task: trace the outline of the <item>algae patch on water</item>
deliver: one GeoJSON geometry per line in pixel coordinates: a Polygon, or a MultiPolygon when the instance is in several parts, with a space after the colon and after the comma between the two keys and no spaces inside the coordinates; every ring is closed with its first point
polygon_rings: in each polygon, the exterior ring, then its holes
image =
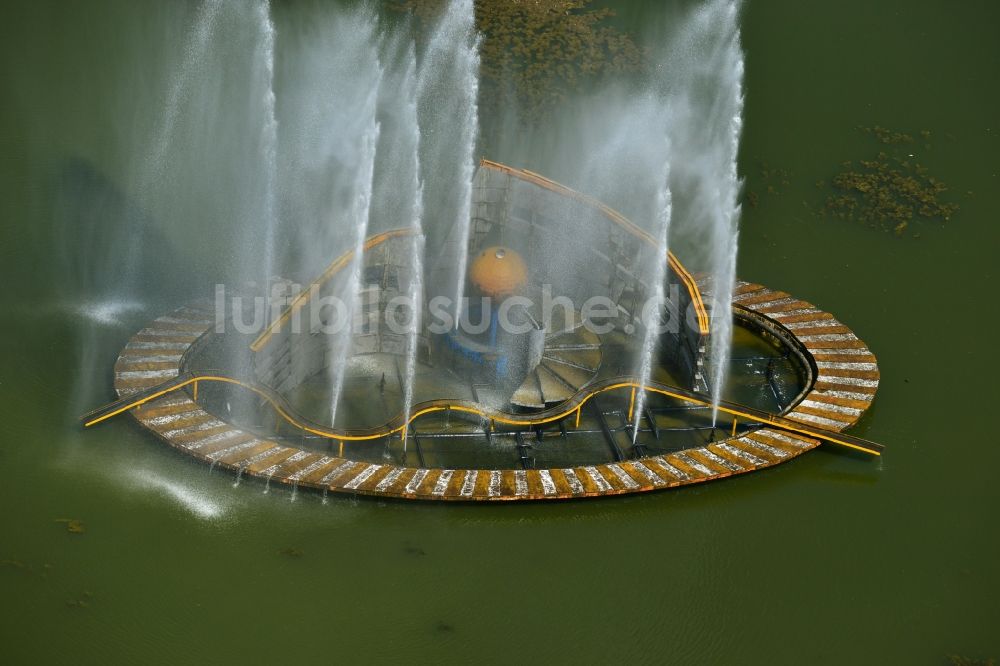
{"type": "Polygon", "coordinates": [[[752,208],[757,208],[761,203],[761,193],[772,196],[776,196],[780,194],[789,186],[792,175],[790,171],[773,166],[766,162],[758,159],[756,163],[756,170],[747,175],[747,182],[742,201],[743,205],[752,208]]]}
{"type": "MultiPolygon", "coordinates": [[[[843,219],[857,220],[901,235],[910,228],[911,223],[919,220],[945,222],[959,210],[959,204],[944,200],[949,188],[932,174],[915,158],[917,141],[912,135],[876,126],[858,128],[884,147],[871,159],[862,159],[843,162],[840,171],[829,180],[834,192],[827,197],[823,209],[824,214],[843,219]]],[[[929,150],[931,133],[925,129],[920,134],[924,150],[929,150]]]]}
{"type": "Polygon", "coordinates": [[[995,659],[989,658],[980,659],[956,655],[948,656],[948,664],[951,666],[996,666],[997,663],[995,659]]]}
{"type": "MultiPolygon", "coordinates": [[[[482,102],[489,106],[516,107],[524,120],[534,122],[555,108],[589,81],[639,70],[643,61],[642,52],[629,35],[607,22],[615,14],[611,8],[592,8],[591,0],[534,0],[518,2],[478,0],[474,3],[476,27],[482,36],[481,63],[482,102]]],[[[444,0],[394,0],[388,3],[391,8],[412,14],[423,30],[430,26],[445,4],[444,0]]]]}

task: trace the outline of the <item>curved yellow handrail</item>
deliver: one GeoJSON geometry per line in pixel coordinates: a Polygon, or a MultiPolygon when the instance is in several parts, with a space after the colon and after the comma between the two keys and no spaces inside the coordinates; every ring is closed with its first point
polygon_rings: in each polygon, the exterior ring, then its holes
{"type": "MultiPolygon", "coordinates": [[[[479,165],[500,171],[585,204],[594,208],[633,235],[655,247],[658,243],[650,234],[629,220],[620,213],[596,199],[529,170],[515,168],[483,158],[479,165]]],[[[696,282],[693,277],[672,253],[668,251],[668,264],[677,273],[690,295],[697,315],[699,330],[702,334],[709,334],[709,318],[696,282]]]]}
{"type": "MultiPolygon", "coordinates": [[[[545,411],[522,416],[504,412],[488,410],[477,404],[462,400],[436,400],[416,404],[409,415],[401,413],[381,426],[369,429],[339,430],[320,426],[297,414],[280,395],[268,388],[219,374],[194,374],[163,383],[164,388],[126,403],[106,412],[97,409],[90,418],[84,416],[84,426],[89,427],[172,392],[202,381],[213,381],[239,386],[260,396],[289,424],[304,432],[339,441],[369,441],[398,434],[404,438],[411,423],[420,416],[447,410],[471,414],[495,423],[512,426],[529,427],[555,422],[581,411],[585,404],[599,394],[619,389],[640,390],[707,407],[713,406],[710,398],[681,388],[657,383],[643,384],[630,377],[621,377],[605,380],[579,392],[564,403],[545,411]]],[[[863,439],[811,425],[735,403],[723,402],[716,406],[719,412],[786,431],[822,440],[874,455],[881,455],[882,446],[863,439]]]]}
{"type": "MultiPolygon", "coordinates": [[[[305,290],[298,294],[277,319],[273,322],[251,343],[250,348],[253,352],[258,352],[266,345],[273,335],[279,331],[290,318],[308,302],[312,295],[314,290],[327,282],[346,265],[354,256],[356,250],[352,249],[337,257],[305,290]]],[[[366,239],[362,249],[366,251],[392,238],[416,234],[416,228],[403,228],[385,232],[366,239]]]]}

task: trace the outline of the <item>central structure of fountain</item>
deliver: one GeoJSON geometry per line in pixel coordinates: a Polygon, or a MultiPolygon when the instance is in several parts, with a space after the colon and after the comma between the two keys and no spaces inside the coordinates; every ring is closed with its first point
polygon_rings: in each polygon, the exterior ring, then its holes
{"type": "Polygon", "coordinates": [[[711,319],[709,281],[693,276],[648,233],[605,205],[535,173],[483,160],[473,178],[471,215],[427,239],[426,261],[413,248],[424,240],[418,228],[403,228],[377,234],[337,258],[306,288],[279,279],[270,287],[287,298],[278,316],[256,337],[216,331],[221,317],[189,305],[154,322],[131,341],[115,365],[119,401],[84,418],[88,426],[127,410],[175,448],[237,473],[326,490],[409,498],[475,500],[568,498],[652,490],[732,475],[780,463],[824,442],[877,454],[881,447],[840,432],[857,421],[873,398],[879,377],[873,354],[834,317],[785,293],[739,282],[728,315],[735,318],[734,357],[724,401],[714,403],[705,369],[711,319]],[[662,284],[652,284],[642,265],[666,264],[662,284]]]}
{"type": "MultiPolygon", "coordinates": [[[[438,385],[493,410],[541,410],[567,401],[600,376],[631,374],[638,330],[644,326],[640,311],[654,290],[636,267],[658,249],[647,233],[604,205],[534,173],[483,160],[473,182],[473,213],[468,230],[450,229],[427,270],[427,298],[421,299],[423,329],[417,339],[424,374],[439,372],[438,385]],[[464,302],[435,307],[434,296],[451,293],[455,266],[468,265],[464,302]],[[449,329],[438,336],[432,332],[436,323],[449,329]],[[468,238],[464,248],[455,238],[468,238]]],[[[351,256],[339,257],[318,279],[294,298],[282,316],[251,344],[256,380],[286,395],[326,370],[341,373],[321,331],[335,327],[337,312],[325,306],[327,297],[343,297],[351,256]]],[[[345,295],[354,301],[349,358],[381,354],[403,357],[410,337],[391,322],[399,320],[393,309],[418,277],[409,261],[412,230],[402,229],[371,237],[366,243],[360,292],[345,295]]],[[[704,390],[703,367],[708,318],[696,281],[673,256],[668,257],[668,298],[656,320],[661,329],[659,363],[675,381],[692,390],[704,390]]],[[[335,410],[343,415],[345,428],[359,412],[335,410]]],[[[399,376],[399,384],[413,379],[399,376]]]]}

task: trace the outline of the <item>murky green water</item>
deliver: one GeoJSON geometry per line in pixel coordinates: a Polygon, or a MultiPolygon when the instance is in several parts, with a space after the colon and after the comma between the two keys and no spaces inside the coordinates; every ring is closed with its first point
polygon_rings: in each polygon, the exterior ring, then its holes
{"type": "MultiPolygon", "coordinates": [[[[998,368],[993,351],[999,164],[997,10],[991,3],[830,3],[748,2],[743,20],[747,65],[747,101],[742,166],[750,187],[767,192],[759,161],[788,172],[787,181],[743,215],[739,274],[810,300],[847,322],[878,354],[883,377],[877,402],[853,433],[887,444],[885,458],[876,462],[822,449],[768,471],[684,490],[616,500],[521,506],[436,506],[316,497],[241,483],[173,454],[125,419],[82,434],[72,417],[107,394],[81,392],[77,367],[99,368],[109,386],[112,360],[127,337],[165,304],[148,301],[102,320],[75,310],[65,245],[51,235],[50,176],[62,159],[83,155],[117,180],[125,180],[127,139],[148,120],[140,92],[151,84],[142,58],[163,55],[141,35],[178,29],[176,11],[130,4],[9,6],[2,24],[0,253],[5,289],[2,317],[0,532],[0,655],[4,662],[216,662],[282,660],[551,662],[940,664],[948,654],[1000,656],[996,606],[1000,580],[996,474],[1000,456],[989,415],[998,368]],[[911,133],[930,129],[933,139],[919,157],[954,190],[962,209],[948,225],[925,225],[916,240],[810,215],[824,196],[814,184],[871,149],[855,126],[879,124],[911,133]],[[83,520],[85,534],[69,533],[63,518],[83,520]]],[[[638,25],[654,8],[636,3],[622,10],[623,25],[638,25]]],[[[191,249],[202,263],[225,242],[211,237],[191,249]]]]}

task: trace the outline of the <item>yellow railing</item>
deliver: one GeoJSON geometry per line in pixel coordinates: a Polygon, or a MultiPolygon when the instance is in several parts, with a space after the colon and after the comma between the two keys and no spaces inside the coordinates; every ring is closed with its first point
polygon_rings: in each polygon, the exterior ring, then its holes
{"type": "MultiPolygon", "coordinates": [[[[83,418],[84,427],[89,427],[175,391],[191,386],[196,395],[198,382],[219,382],[239,386],[260,396],[290,425],[304,432],[339,441],[368,441],[395,435],[405,438],[408,427],[414,420],[429,413],[449,411],[471,414],[495,424],[522,427],[529,427],[547,424],[575,415],[578,426],[582,407],[594,397],[605,392],[624,389],[632,391],[640,390],[707,407],[713,406],[710,398],[681,388],[657,383],[643,385],[630,377],[613,378],[588,387],[558,406],[530,415],[519,415],[485,409],[476,403],[463,400],[436,400],[416,404],[409,415],[401,413],[381,426],[367,429],[333,429],[316,424],[297,414],[280,395],[270,389],[220,374],[206,373],[180,377],[143,392],[142,396],[131,401],[125,400],[112,403],[113,407],[96,410],[83,418]]],[[[734,417],[732,432],[736,432],[736,419],[741,418],[751,422],[817,439],[874,455],[881,455],[882,445],[859,438],[807,424],[735,403],[723,402],[717,406],[718,411],[734,417]]]]}
{"type": "MultiPolygon", "coordinates": [[[[298,294],[280,316],[265,329],[254,341],[249,348],[254,352],[260,351],[294,314],[308,303],[314,291],[326,283],[344,267],[354,256],[355,250],[351,249],[334,260],[305,290],[298,294]]],[[[388,231],[369,238],[364,243],[362,250],[366,251],[392,238],[414,234],[416,230],[412,228],[405,228],[388,231]]]]}
{"type": "MultiPolygon", "coordinates": [[[[650,234],[613,209],[594,198],[574,190],[546,177],[528,170],[514,168],[483,158],[479,165],[500,171],[585,204],[594,208],[634,236],[655,247],[658,243],[650,234]]],[[[684,284],[692,300],[698,320],[699,330],[702,334],[709,334],[709,318],[695,280],[687,270],[672,253],[668,251],[668,263],[684,284]]]]}

